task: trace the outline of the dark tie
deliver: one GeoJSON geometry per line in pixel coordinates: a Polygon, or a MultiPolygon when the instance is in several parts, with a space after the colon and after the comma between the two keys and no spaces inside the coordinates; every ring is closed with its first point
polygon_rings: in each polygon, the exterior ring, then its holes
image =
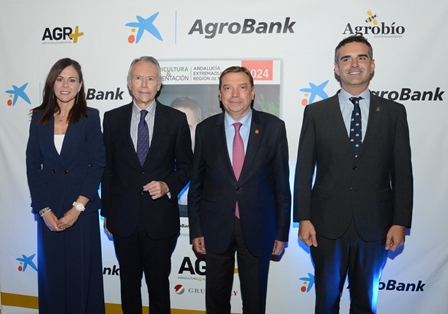
{"type": "MultiPolygon", "coordinates": [[[[232,161],[233,169],[236,179],[238,180],[240,176],[244,162],[244,144],[241,136],[239,132],[242,125],[242,124],[238,122],[233,124],[233,125],[235,129],[235,135],[233,141],[233,146],[232,161]]],[[[235,212],[235,217],[240,218],[238,202],[236,203],[235,212]]]]}
{"type": "Polygon", "coordinates": [[[144,162],[145,162],[146,156],[149,150],[149,133],[148,126],[146,122],[145,118],[148,113],[149,112],[145,110],[141,110],[140,113],[141,114],[140,121],[138,125],[138,129],[137,150],[137,154],[141,165],[143,166],[144,162]]]}
{"type": "Polygon", "coordinates": [[[363,99],[361,98],[363,97],[351,97],[350,100],[353,103],[354,107],[352,113],[350,129],[350,141],[354,152],[355,158],[357,158],[360,147],[362,143],[361,114],[360,108],[359,105],[359,100],[363,99]]]}

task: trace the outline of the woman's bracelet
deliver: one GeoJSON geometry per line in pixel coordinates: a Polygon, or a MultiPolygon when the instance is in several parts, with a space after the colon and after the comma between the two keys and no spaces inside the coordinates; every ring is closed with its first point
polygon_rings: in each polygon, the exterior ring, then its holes
{"type": "Polygon", "coordinates": [[[39,213],[41,217],[45,215],[45,214],[50,211],[52,210],[48,207],[46,207],[39,211],[39,213]]]}

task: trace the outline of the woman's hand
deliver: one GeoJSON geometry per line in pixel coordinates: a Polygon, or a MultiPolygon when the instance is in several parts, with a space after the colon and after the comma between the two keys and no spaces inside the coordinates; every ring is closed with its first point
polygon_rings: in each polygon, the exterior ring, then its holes
{"type": "MultiPolygon", "coordinates": [[[[81,211],[77,210],[75,206],[71,206],[73,207],[65,213],[63,217],[58,220],[58,222],[57,226],[59,231],[63,231],[68,228],[69,228],[75,224],[78,219],[78,218],[81,213],[81,211]]],[[[77,198],[76,203],[84,205],[84,207],[86,206],[89,200],[89,199],[81,195],[77,198]]]]}
{"type": "Polygon", "coordinates": [[[63,217],[58,220],[57,225],[58,231],[63,231],[68,228],[69,228],[74,225],[78,218],[81,212],[79,211],[73,206],[70,210],[65,213],[63,217]]]}
{"type": "Polygon", "coordinates": [[[60,231],[58,228],[58,220],[57,218],[52,211],[47,211],[42,217],[46,225],[50,230],[51,231],[60,231]]]}

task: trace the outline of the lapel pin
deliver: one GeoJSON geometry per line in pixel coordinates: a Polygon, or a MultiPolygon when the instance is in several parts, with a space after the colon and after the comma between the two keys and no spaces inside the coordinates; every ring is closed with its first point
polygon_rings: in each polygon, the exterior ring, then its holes
{"type": "Polygon", "coordinates": [[[255,134],[259,134],[260,132],[257,128],[255,131],[255,134]]]}

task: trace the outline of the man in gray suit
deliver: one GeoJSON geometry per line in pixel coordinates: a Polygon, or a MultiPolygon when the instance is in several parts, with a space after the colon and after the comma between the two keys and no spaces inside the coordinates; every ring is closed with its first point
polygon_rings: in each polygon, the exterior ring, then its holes
{"type": "Polygon", "coordinates": [[[305,108],[297,161],[294,192],[294,221],[300,222],[299,237],[306,245],[311,247],[311,255],[315,265],[316,313],[338,313],[340,297],[346,276],[349,280],[351,302],[350,313],[375,313],[380,276],[386,261],[388,249],[394,251],[404,243],[406,227],[411,227],[413,196],[413,182],[409,133],[404,105],[375,96],[367,89],[375,68],[372,46],[363,36],[351,36],[340,42],[335,51],[335,71],[342,88],[336,95],[305,108]]]}

